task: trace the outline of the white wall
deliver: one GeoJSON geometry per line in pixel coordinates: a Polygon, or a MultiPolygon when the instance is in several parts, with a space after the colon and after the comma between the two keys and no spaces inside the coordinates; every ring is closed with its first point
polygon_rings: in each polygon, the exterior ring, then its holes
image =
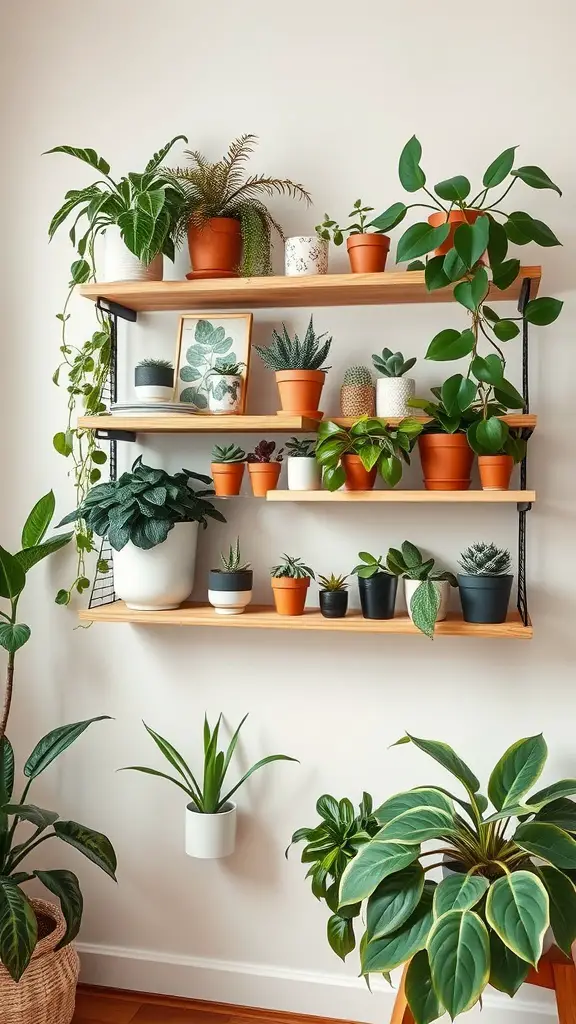
{"type": "MultiPolygon", "coordinates": [[[[533,408],[540,422],[530,448],[530,478],[540,497],[529,518],[529,586],[536,636],[532,643],[415,638],[206,631],[105,626],[75,631],[75,614],[54,607],[53,594],[72,571],[66,558],[38,570],[26,599],[25,616],[33,628],[33,642],[20,657],[12,736],[22,758],[42,732],[65,721],[105,712],[116,721],[95,726],[39,785],[36,799],[111,835],[119,855],[118,888],[89,864],[46,845],[44,866],[76,865],[82,877],[87,906],[82,933],[86,977],[108,983],[366,1019],[385,1020],[389,996],[370,997],[356,977],[356,961],[340,966],[324,940],[326,913],[311,897],[296,855],[287,864],[282,854],[294,827],[315,822],[314,799],[325,790],[357,799],[366,787],[380,800],[396,789],[444,778],[414,750],[386,750],[404,729],[452,741],[483,775],[512,739],[543,729],[553,750],[548,775],[574,774],[574,503],[573,440],[575,200],[573,5],[566,0],[465,6],[458,2],[397,4],[246,0],[243,4],[165,0],[164,4],[29,0],[2,8],[0,75],[3,101],[2,222],[2,544],[14,548],[23,516],[38,495],[53,485],[62,514],[72,506],[72,488],[50,441],[65,419],[65,396],[49,382],[58,354],[57,313],[65,291],[71,252],[65,232],[48,247],[46,228],[66,189],[87,183],[90,173],[66,157],[39,155],[55,144],[92,145],[111,161],[115,174],[138,169],[157,147],[179,131],[214,158],[242,131],[262,137],[253,168],[302,181],[316,198],[313,212],[284,199],[271,204],[289,233],[309,231],[326,210],[343,219],[358,195],[380,210],[402,197],[396,174],[398,152],[411,133],[420,137],[431,182],[459,172],[478,178],[494,156],[510,144],[521,144],[520,161],[541,164],[566,190],[563,198],[518,186],[514,205],[546,220],[564,241],[564,249],[523,251],[524,262],[545,262],[543,292],[565,298],[565,310],[557,325],[532,335],[533,408]],[[224,863],[193,862],[183,854],[183,805],[177,791],[135,774],[114,774],[123,763],[159,763],[139,719],[145,719],[193,756],[204,709],[233,723],[250,710],[241,757],[246,763],[274,750],[291,753],[302,765],[274,765],[248,786],[240,798],[242,821],[238,854],[224,863]]],[[[463,545],[481,536],[515,546],[514,509],[389,508],[334,509],[270,506],[244,498],[229,504],[229,527],[212,526],[201,542],[197,590],[221,546],[239,531],[258,578],[256,599],[268,600],[267,568],[283,550],[303,555],[321,572],[349,570],[360,547],[381,552],[408,537],[451,564],[463,545]]],[[[416,371],[420,386],[440,381],[444,367],[422,362],[428,340],[442,327],[464,323],[456,306],[317,310],[316,326],[334,333],[333,364],[324,408],[336,413],[341,370],[387,345],[421,356],[416,371]]],[[[122,378],[127,386],[134,362],[146,354],[172,356],[178,315],[146,316],[122,335],[122,378]]],[[[210,440],[148,438],[145,454],[169,467],[208,467],[210,440]]],[[[255,357],[249,399],[254,412],[275,410],[274,390],[255,357]]],[[[547,994],[527,992],[515,1006],[534,1019],[551,1008],[547,994]]],[[[266,340],[284,311],[256,313],[255,340],[266,340]]],[[[89,304],[76,302],[73,324],[79,340],[93,327],[89,304]]],[[[492,997],[489,1022],[508,1020],[507,1003],[492,997]]],[[[307,310],[286,312],[290,327],[304,326],[307,310]]],[[[339,251],[331,269],[344,270],[346,253],[339,251]]],[[[181,257],[174,276],[189,268],[181,257]]]]}

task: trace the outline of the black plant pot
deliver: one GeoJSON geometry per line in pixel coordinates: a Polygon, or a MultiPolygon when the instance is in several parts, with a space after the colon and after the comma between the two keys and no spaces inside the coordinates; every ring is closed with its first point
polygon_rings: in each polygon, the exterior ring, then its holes
{"type": "Polygon", "coordinates": [[[253,585],[253,570],[242,570],[234,572],[225,572],[217,569],[209,571],[208,582],[209,589],[213,591],[224,592],[242,592],[251,590],[253,585]]]}
{"type": "Polygon", "coordinates": [[[171,367],[159,366],[139,365],[135,367],[135,386],[155,386],[173,388],[174,378],[174,371],[171,367]]]}
{"type": "Polygon", "coordinates": [[[348,604],[348,592],[345,590],[332,591],[320,590],[319,599],[320,597],[320,609],[323,616],[327,618],[340,618],[346,615],[348,604]]]}
{"type": "Polygon", "coordinates": [[[366,619],[389,619],[394,617],[395,605],[398,580],[396,576],[383,572],[377,572],[374,576],[367,578],[358,577],[359,590],[362,613],[366,619]]]}
{"type": "Polygon", "coordinates": [[[458,580],[464,621],[476,623],[500,623],[506,620],[511,589],[513,579],[513,575],[489,576],[474,576],[458,574],[458,580]]]}

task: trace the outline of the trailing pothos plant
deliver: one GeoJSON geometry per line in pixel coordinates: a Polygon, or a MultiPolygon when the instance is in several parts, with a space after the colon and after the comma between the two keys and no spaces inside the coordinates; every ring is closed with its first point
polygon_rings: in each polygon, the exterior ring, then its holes
{"type": "Polygon", "coordinates": [[[422,432],[422,424],[414,418],[404,418],[396,426],[388,425],[380,420],[365,416],[355,421],[349,429],[329,420],[322,421],[319,426],[315,454],[322,468],[323,482],[328,490],[335,491],[345,483],[346,476],[341,457],[350,454],[358,455],[368,473],[375,467],[388,485],[393,488],[402,478],[402,460],[409,465],[411,452],[417,437],[422,432]]]}
{"type": "MultiPolygon", "coordinates": [[[[407,734],[397,742],[413,744],[449,771],[465,789],[464,799],[438,786],[421,786],[392,796],[373,812],[380,829],[370,840],[357,845],[339,879],[337,914],[355,916],[366,900],[366,930],[360,942],[361,973],[367,978],[371,973],[385,974],[406,963],[406,996],[416,1024],[429,1024],[447,1011],[453,1019],[476,1005],[488,983],[513,997],[542,954],[544,934],[551,925],[557,945],[568,955],[576,935],[576,891],[572,880],[576,875],[576,804],[569,798],[576,794],[576,778],[558,781],[528,795],[539,779],[547,758],[547,747],[542,735],[520,739],[506,750],[490,775],[486,797],[475,774],[448,744],[407,734]],[[433,868],[444,867],[444,876],[439,883],[425,877],[433,868]],[[431,849],[421,848],[427,841],[434,841],[431,849]]],[[[295,840],[309,837],[300,829],[295,840]]],[[[320,848],[315,862],[325,855],[320,848]]]]}
{"type": "MultiPolygon", "coordinates": [[[[93,149],[59,145],[48,152],[70,155],[89,165],[100,177],[86,188],[69,190],[49,226],[50,241],[63,223],[73,216],[69,236],[77,254],[71,266],[69,288],[62,312],[57,314],[60,325],[60,362],[51,379],[58,386],[65,384],[67,395],[67,421],[64,429],[54,434],[53,445],[58,453],[72,462],[71,475],[75,486],[77,506],[81,504],[91,486],[99,481],[107,456],[95,439],[95,432],[80,429],[75,425],[79,406],[86,415],[96,415],[106,410],[104,398],[110,371],[111,347],[110,323],[108,317],[96,308],[97,328],[86,341],[76,344],[69,338],[70,302],[76,285],[97,280],[95,245],[98,235],[113,225],[119,227],[125,246],[138,258],[147,264],[159,251],[174,259],[177,224],[184,199],[181,189],[159,167],[177,140],[188,141],[184,136],[177,136],[152,156],[142,173],[129,173],[116,182],[110,175],[110,164],[93,149]],[[82,235],[78,229],[83,222],[82,235]]],[[[86,556],[95,550],[92,532],[80,518],[74,527],[77,560],[75,577],[68,588],[59,590],[55,601],[60,604],[69,604],[73,590],[82,593],[91,585],[87,575],[86,556]]],[[[109,568],[103,560],[97,568],[104,573],[109,568]]]]}
{"type": "Polygon", "coordinates": [[[7,653],[6,678],[0,727],[0,962],[15,981],[19,980],[27,966],[38,941],[38,925],[32,904],[21,886],[36,878],[60,901],[66,924],[66,931],[57,948],[65,946],[77,936],[82,919],[83,899],[77,876],[67,869],[31,870],[25,860],[41,844],[55,837],[75,848],[114,879],[117,855],[106,836],[74,821],[60,819],[59,814],[30,802],[29,793],[34,780],[93,723],[109,717],[102,716],[58,727],[47,734],[38,742],[24,764],[23,772],[25,780],[20,797],[14,796],[15,774],[14,753],[7,731],[14,689],[16,653],[30,640],[30,627],[18,620],[18,605],[26,584],[28,572],[41,560],[68,544],[72,538],[71,532],[45,538],[54,513],[54,495],[50,491],[36,503],[23,526],[20,550],[13,555],[0,546],[0,596],[7,610],[0,609],[0,645],[7,653]]]}

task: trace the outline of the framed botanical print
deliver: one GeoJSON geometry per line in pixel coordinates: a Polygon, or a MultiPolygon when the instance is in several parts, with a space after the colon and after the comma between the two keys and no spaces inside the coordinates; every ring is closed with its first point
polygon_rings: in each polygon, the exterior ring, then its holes
{"type": "Polygon", "coordinates": [[[201,313],[183,314],[180,318],[175,363],[175,397],[177,401],[193,406],[198,413],[208,414],[208,395],[211,384],[211,371],[216,367],[221,367],[227,364],[241,364],[242,394],[239,410],[241,414],[245,412],[248,371],[253,317],[251,313],[201,313]]]}

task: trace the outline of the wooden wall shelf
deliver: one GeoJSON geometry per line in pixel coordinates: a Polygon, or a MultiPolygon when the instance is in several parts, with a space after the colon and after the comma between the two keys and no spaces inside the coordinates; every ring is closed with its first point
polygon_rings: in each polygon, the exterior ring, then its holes
{"type": "MultiPolygon", "coordinates": [[[[121,430],[144,433],[220,433],[224,432],[273,433],[289,433],[316,432],[318,421],[302,416],[288,416],[272,414],[263,416],[207,416],[176,413],[162,416],[135,416],[105,415],[82,417],[78,419],[78,428],[93,430],[121,430]]],[[[512,414],[501,417],[509,426],[520,427],[533,430],[537,424],[537,417],[533,415],[512,414]]],[[[355,419],[347,417],[326,417],[343,426],[351,426],[355,419]]],[[[400,423],[400,418],[386,418],[388,424],[400,423]]],[[[429,422],[429,417],[414,416],[423,423],[429,422]]]]}
{"type": "MultiPolygon", "coordinates": [[[[113,302],[137,312],[239,308],[269,308],[437,303],[453,301],[452,289],[448,288],[427,292],[422,271],[394,271],[374,274],[337,274],[302,277],[281,276],[183,281],[97,283],[79,286],[79,294],[93,301],[99,298],[113,302]]],[[[501,291],[490,286],[489,301],[518,301],[523,280],[530,279],[532,299],[537,295],[541,277],[541,266],[522,267],[518,277],[509,289],[501,291]]]]}
{"type": "MultiPolygon", "coordinates": [[[[152,612],[128,610],[123,602],[117,602],[99,607],[80,611],[80,620],[98,623],[130,623],[144,625],[230,627],[234,628],[315,631],[417,635],[425,639],[412,623],[407,615],[401,614],[390,620],[371,620],[363,618],[359,611],[352,611],[344,619],[325,619],[318,609],[307,609],[303,616],[288,617],[278,615],[272,606],[249,606],[243,614],[229,616],[219,615],[210,605],[189,603],[176,610],[152,612]]],[[[463,622],[461,615],[452,612],[444,622],[437,623],[436,636],[457,636],[511,639],[531,639],[533,635],[532,625],[524,626],[517,612],[511,612],[506,622],[501,624],[479,624],[463,622]]]]}
{"type": "Polygon", "coordinates": [[[480,490],[456,491],[402,490],[402,489],[384,490],[355,491],[340,491],[330,492],[326,490],[309,491],[281,490],[267,491],[266,499],[273,502],[346,503],[362,502],[371,503],[442,503],[457,504],[466,503],[475,504],[522,503],[526,502],[531,503],[536,500],[536,492],[531,490],[486,491],[480,490]]]}

